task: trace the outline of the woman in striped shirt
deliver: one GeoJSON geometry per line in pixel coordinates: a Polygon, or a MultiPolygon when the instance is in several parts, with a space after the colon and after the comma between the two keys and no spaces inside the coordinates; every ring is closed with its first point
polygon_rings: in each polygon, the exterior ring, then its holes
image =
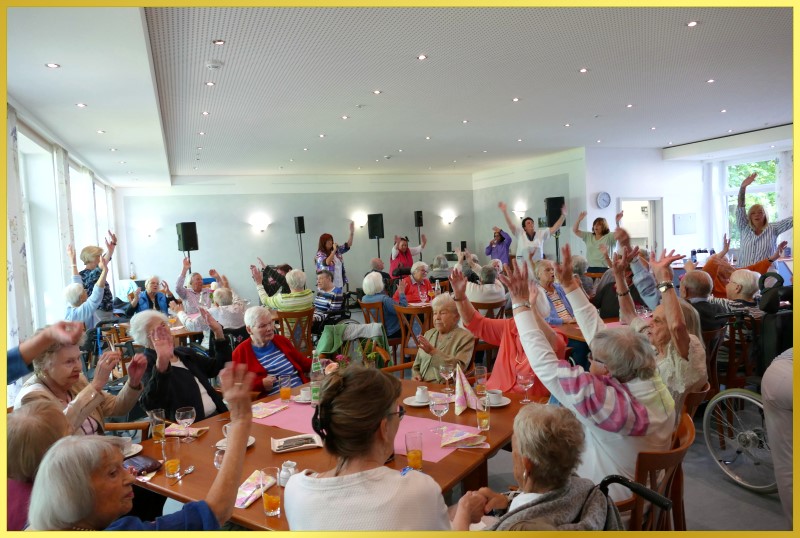
{"type": "Polygon", "coordinates": [[[746,188],[754,182],[757,174],[753,173],[743,180],[738,195],[738,204],[736,216],[741,239],[738,261],[738,267],[746,267],[771,256],[776,249],[777,239],[779,235],[793,227],[793,217],[791,216],[770,224],[764,208],[761,204],[754,204],[745,213],[745,198],[746,188]]]}

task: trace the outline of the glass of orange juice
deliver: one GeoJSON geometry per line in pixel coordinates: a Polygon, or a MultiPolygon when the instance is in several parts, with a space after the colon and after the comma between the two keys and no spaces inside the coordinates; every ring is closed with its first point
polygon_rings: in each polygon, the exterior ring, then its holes
{"type": "Polygon", "coordinates": [[[151,426],[151,436],[155,443],[163,443],[165,436],[165,413],[164,409],[154,409],[149,411],[148,410],[151,426]]]}
{"type": "Polygon", "coordinates": [[[275,517],[281,515],[281,489],[278,484],[278,480],[280,469],[277,467],[267,467],[262,469],[260,473],[262,500],[265,515],[275,517]]]}
{"type": "Polygon", "coordinates": [[[490,428],[490,409],[491,407],[488,398],[484,397],[482,398],[478,398],[476,408],[478,431],[488,431],[490,428]]]}
{"type": "Polygon", "coordinates": [[[423,452],[423,432],[414,431],[405,433],[405,441],[407,461],[409,466],[417,470],[422,470],[423,452]]]}
{"type": "Polygon", "coordinates": [[[486,394],[487,371],[485,366],[480,365],[475,365],[475,384],[474,386],[475,392],[478,396],[485,396],[486,394]]]}
{"type": "Polygon", "coordinates": [[[164,463],[167,478],[177,477],[179,475],[181,467],[180,456],[180,438],[174,437],[165,438],[162,446],[164,463]]]}
{"type": "Polygon", "coordinates": [[[280,375],[278,379],[279,380],[280,394],[281,401],[284,403],[288,403],[291,398],[291,375],[280,375]]]}

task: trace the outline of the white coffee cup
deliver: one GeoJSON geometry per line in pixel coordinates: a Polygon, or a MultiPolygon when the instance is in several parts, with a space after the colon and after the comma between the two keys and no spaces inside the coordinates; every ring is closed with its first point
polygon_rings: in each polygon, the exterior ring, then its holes
{"type": "Polygon", "coordinates": [[[487,396],[489,400],[490,405],[499,405],[502,403],[503,395],[501,390],[497,389],[487,390],[487,396]]]}
{"type": "Polygon", "coordinates": [[[424,386],[418,386],[416,390],[415,400],[421,403],[425,403],[429,402],[430,398],[429,396],[428,387],[424,386]]]}
{"type": "Polygon", "coordinates": [[[298,399],[305,401],[310,401],[311,397],[311,388],[309,387],[301,387],[300,392],[300,398],[298,399]]]}

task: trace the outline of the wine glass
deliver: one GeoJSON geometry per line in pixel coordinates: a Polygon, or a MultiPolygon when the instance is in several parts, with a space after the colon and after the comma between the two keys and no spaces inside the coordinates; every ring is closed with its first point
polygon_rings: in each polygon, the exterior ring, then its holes
{"type": "Polygon", "coordinates": [[[524,399],[519,402],[522,404],[526,404],[532,402],[528,397],[528,389],[532,387],[534,383],[534,378],[532,373],[517,373],[517,383],[525,389],[525,395],[524,399]]]}
{"type": "Polygon", "coordinates": [[[446,430],[446,428],[442,422],[442,417],[448,412],[449,406],[449,397],[436,396],[432,395],[429,402],[429,409],[439,420],[439,426],[430,430],[442,436],[446,430]]]}
{"type": "Polygon", "coordinates": [[[444,392],[448,394],[452,393],[454,391],[449,386],[449,380],[453,378],[455,372],[453,364],[442,364],[439,368],[440,373],[441,377],[445,379],[446,385],[444,392]]]}
{"type": "Polygon", "coordinates": [[[432,289],[427,292],[428,300],[431,301],[432,301],[435,296],[435,290],[432,289]]]}
{"type": "Polygon", "coordinates": [[[194,407],[181,407],[176,410],[176,420],[182,428],[185,435],[183,437],[183,442],[189,442],[188,429],[193,423],[196,417],[196,413],[194,407]]]}
{"type": "Polygon", "coordinates": [[[223,459],[225,455],[225,450],[221,449],[220,449],[215,452],[214,457],[214,464],[215,468],[219,470],[222,466],[223,459]]]}

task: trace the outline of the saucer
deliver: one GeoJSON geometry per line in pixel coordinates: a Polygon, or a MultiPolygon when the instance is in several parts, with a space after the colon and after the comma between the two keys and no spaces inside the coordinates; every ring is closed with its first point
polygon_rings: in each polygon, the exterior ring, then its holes
{"type": "Polygon", "coordinates": [[[309,404],[311,403],[311,399],[303,399],[299,396],[301,395],[297,395],[292,397],[292,401],[296,403],[303,404],[309,404]]]}
{"type": "Polygon", "coordinates": [[[430,399],[428,402],[421,402],[417,400],[414,396],[409,396],[403,400],[403,404],[410,407],[428,407],[430,399]]]}
{"type": "Polygon", "coordinates": [[[500,402],[495,404],[491,403],[490,404],[491,407],[502,407],[507,405],[511,403],[511,399],[507,397],[503,396],[500,402]]]}
{"type": "MultiPolygon", "coordinates": [[[[223,450],[227,448],[227,438],[224,438],[220,440],[215,445],[217,449],[223,449],[223,450]]],[[[255,442],[255,438],[253,436],[249,436],[247,446],[248,447],[252,446],[255,442]]]]}
{"type": "Polygon", "coordinates": [[[123,454],[124,458],[128,458],[133,456],[137,454],[143,450],[143,449],[142,445],[133,443],[135,444],[131,444],[129,448],[123,454]]]}

